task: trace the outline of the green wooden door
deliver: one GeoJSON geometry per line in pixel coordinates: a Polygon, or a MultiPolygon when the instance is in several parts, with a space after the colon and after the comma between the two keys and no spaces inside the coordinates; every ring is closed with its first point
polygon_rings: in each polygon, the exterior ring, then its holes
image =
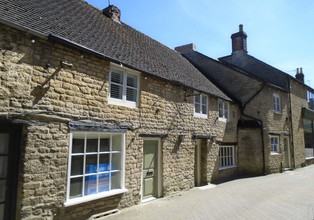
{"type": "Polygon", "coordinates": [[[146,199],[152,197],[157,197],[158,189],[158,141],[154,141],[146,140],[148,141],[144,141],[143,160],[143,193],[143,199],[146,199]]]}

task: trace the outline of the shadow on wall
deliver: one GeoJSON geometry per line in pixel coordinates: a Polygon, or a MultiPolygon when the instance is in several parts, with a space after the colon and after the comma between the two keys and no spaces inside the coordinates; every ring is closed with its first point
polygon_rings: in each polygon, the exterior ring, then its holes
{"type": "Polygon", "coordinates": [[[86,202],[79,205],[72,206],[68,207],[61,207],[57,209],[54,219],[59,220],[69,220],[78,219],[76,220],[84,219],[88,219],[95,215],[99,216],[103,213],[105,213],[113,210],[118,209],[122,196],[122,194],[118,195],[116,195],[108,198],[99,200],[95,200],[90,202],[86,202]],[[75,213],[79,213],[79,217],[77,214],[75,213]]]}

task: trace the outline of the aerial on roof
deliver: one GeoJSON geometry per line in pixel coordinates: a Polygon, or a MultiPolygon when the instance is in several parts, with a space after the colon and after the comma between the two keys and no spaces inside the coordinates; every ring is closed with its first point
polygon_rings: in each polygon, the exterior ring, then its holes
{"type": "Polygon", "coordinates": [[[82,49],[88,50],[104,57],[110,60],[149,74],[180,84],[190,87],[203,92],[211,94],[226,100],[231,100],[226,95],[207,79],[192,65],[178,53],[136,30],[122,22],[118,22],[104,15],[102,11],[97,9],[85,2],[81,0],[0,0],[0,23],[8,25],[48,39],[52,38],[61,40],[82,49]]]}

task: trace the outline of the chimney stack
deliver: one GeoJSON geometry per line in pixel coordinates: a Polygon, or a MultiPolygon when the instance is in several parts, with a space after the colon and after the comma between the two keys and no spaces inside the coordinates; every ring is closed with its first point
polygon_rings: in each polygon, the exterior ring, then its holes
{"type": "Polygon", "coordinates": [[[298,67],[296,71],[297,72],[295,76],[295,77],[299,82],[304,83],[304,76],[302,68],[299,69],[298,67]]]}
{"type": "Polygon", "coordinates": [[[120,21],[121,13],[120,9],[117,7],[113,5],[109,5],[107,8],[103,9],[103,14],[109,18],[110,18],[118,23],[122,23],[120,21]]]}
{"type": "Polygon", "coordinates": [[[247,53],[247,35],[243,30],[243,26],[241,23],[239,26],[239,32],[235,33],[231,35],[232,43],[232,53],[236,52],[237,51],[243,51],[247,53]]]}

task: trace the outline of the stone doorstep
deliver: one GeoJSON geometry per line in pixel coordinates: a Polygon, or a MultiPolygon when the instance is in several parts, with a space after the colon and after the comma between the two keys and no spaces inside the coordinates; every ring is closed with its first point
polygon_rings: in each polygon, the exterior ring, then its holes
{"type": "Polygon", "coordinates": [[[197,187],[194,188],[196,189],[203,190],[212,189],[210,188],[214,188],[217,186],[214,184],[208,184],[208,185],[197,187]]]}

